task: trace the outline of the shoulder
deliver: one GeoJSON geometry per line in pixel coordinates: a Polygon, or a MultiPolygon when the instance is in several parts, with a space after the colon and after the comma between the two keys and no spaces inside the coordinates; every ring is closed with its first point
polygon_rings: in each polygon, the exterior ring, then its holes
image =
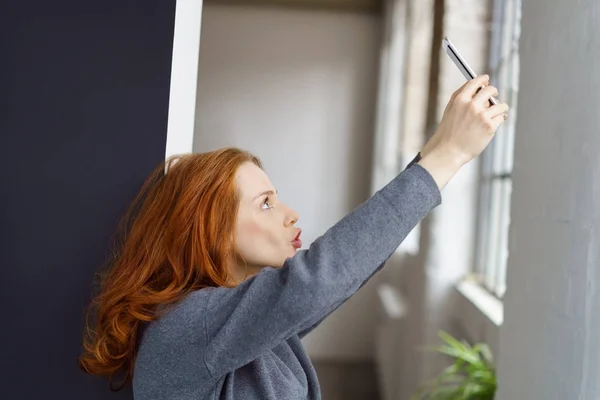
{"type": "Polygon", "coordinates": [[[191,292],[178,302],[172,305],[166,306],[157,319],[149,324],[144,335],[149,335],[159,339],[166,340],[170,342],[186,337],[201,337],[204,333],[204,317],[211,293],[215,288],[210,287],[191,292]]]}

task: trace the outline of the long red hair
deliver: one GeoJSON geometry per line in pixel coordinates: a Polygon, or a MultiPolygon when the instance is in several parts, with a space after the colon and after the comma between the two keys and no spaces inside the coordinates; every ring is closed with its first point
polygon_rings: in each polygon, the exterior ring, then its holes
{"type": "Polygon", "coordinates": [[[233,147],[207,153],[176,156],[159,165],[146,181],[121,222],[119,239],[106,271],[99,275],[99,290],[90,307],[83,342],[83,352],[79,360],[80,367],[88,373],[108,377],[112,381],[117,374],[124,374],[123,384],[132,379],[140,326],[158,318],[158,307],[175,303],[192,291],[211,286],[230,286],[231,278],[226,262],[236,255],[234,234],[239,198],[235,182],[235,173],[242,163],[251,162],[262,168],[260,161],[249,153],[233,147]]]}

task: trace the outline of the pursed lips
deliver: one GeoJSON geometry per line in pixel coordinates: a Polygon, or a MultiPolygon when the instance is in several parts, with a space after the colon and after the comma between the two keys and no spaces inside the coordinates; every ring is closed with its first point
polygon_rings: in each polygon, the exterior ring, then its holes
{"type": "Polygon", "coordinates": [[[302,231],[303,230],[299,230],[297,234],[291,242],[293,246],[297,249],[302,247],[302,242],[300,238],[302,231]]]}

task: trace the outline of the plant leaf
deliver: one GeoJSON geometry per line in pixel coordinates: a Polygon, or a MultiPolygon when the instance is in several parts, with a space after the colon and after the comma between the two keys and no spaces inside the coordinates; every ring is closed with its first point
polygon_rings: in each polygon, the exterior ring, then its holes
{"type": "Polygon", "coordinates": [[[442,330],[438,331],[438,336],[446,343],[452,347],[463,350],[463,351],[471,353],[473,352],[473,348],[469,344],[467,341],[463,340],[460,341],[458,340],[448,333],[442,330]]]}
{"type": "Polygon", "coordinates": [[[438,352],[448,355],[455,358],[460,359],[470,364],[481,364],[481,361],[478,355],[460,348],[456,348],[448,346],[439,346],[437,349],[438,352]]]}
{"type": "Polygon", "coordinates": [[[494,359],[491,351],[489,346],[486,344],[480,344],[479,352],[480,352],[483,357],[483,358],[489,365],[493,365],[494,363],[494,359]]]}
{"type": "Polygon", "coordinates": [[[453,363],[447,367],[434,378],[425,382],[410,400],[493,400],[496,389],[496,379],[492,353],[486,344],[478,343],[471,347],[466,341],[458,341],[443,330],[438,333],[444,343],[432,349],[437,352],[454,358],[453,363]]]}

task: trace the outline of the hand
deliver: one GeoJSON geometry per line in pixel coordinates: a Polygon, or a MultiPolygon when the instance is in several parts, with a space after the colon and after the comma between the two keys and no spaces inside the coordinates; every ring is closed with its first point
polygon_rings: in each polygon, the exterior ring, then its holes
{"type": "Polygon", "coordinates": [[[436,132],[426,145],[421,153],[423,157],[432,152],[443,152],[455,157],[464,165],[480,154],[489,144],[500,125],[505,121],[509,108],[507,104],[503,103],[490,107],[489,98],[498,95],[498,90],[492,86],[488,86],[490,76],[482,75],[467,82],[453,94],[446,108],[441,122],[436,132]]]}
{"type": "Polygon", "coordinates": [[[427,143],[421,152],[422,159],[418,162],[431,173],[441,189],[458,170],[462,166],[470,161],[481,153],[491,141],[500,125],[505,121],[509,108],[504,102],[490,107],[489,98],[498,95],[498,90],[492,86],[488,86],[490,76],[482,75],[467,82],[453,94],[444,112],[442,120],[435,133],[427,143]]]}

